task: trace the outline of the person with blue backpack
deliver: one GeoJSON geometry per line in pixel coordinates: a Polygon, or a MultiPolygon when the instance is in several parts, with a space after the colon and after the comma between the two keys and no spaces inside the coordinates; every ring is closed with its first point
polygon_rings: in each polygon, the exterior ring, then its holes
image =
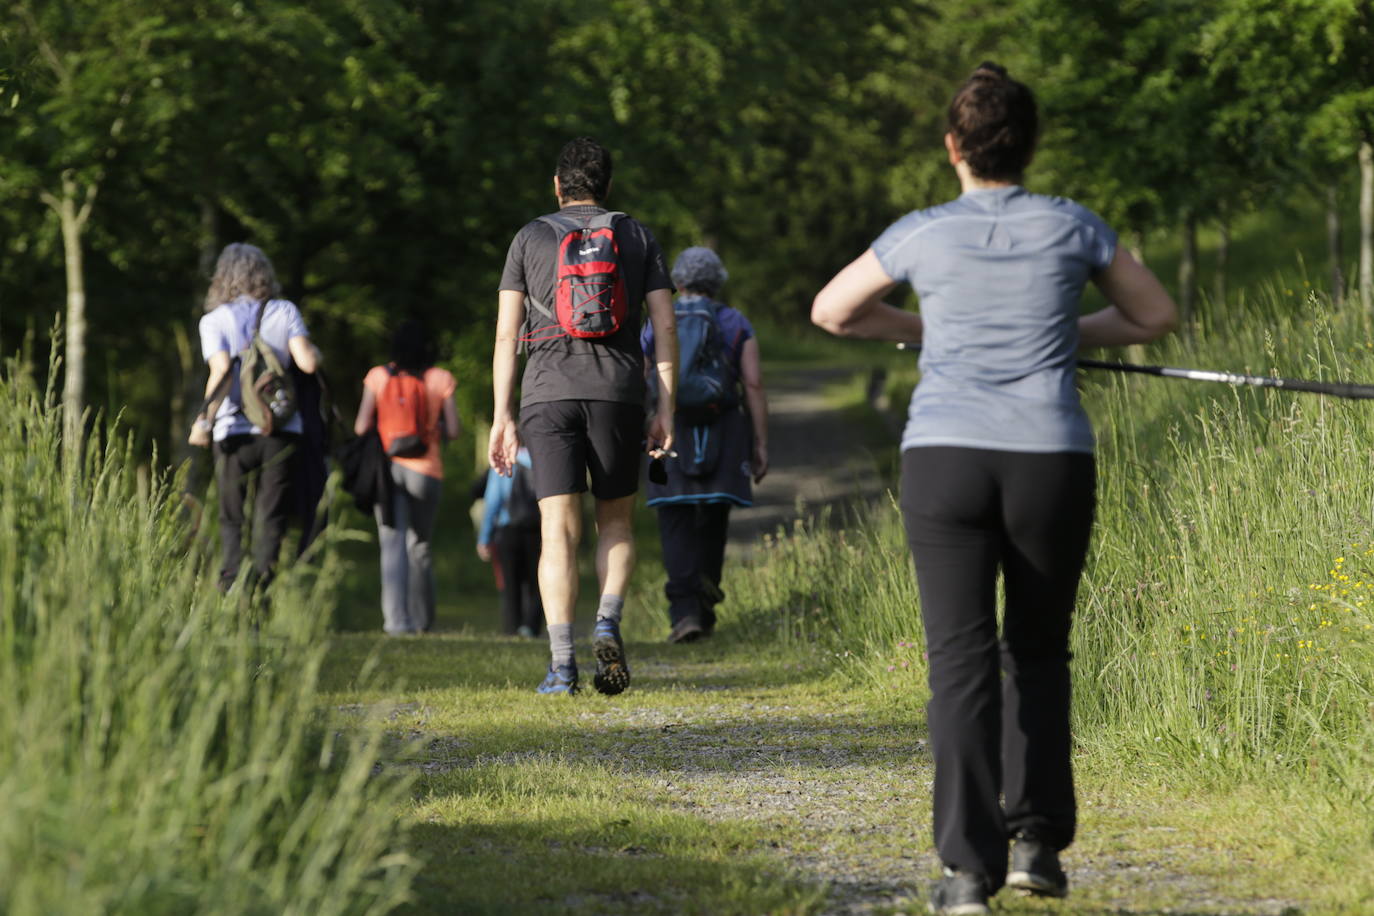
{"type": "MultiPolygon", "coordinates": [[[[746,316],[717,300],[728,274],[718,255],[706,246],[685,249],[675,261],[670,275],[680,294],[674,304],[679,346],[679,375],[675,415],[675,453],[662,459],[661,474],[651,473],[647,503],[657,511],[666,581],[671,643],[691,642],[712,635],[717,621],[715,607],[724,598],[720,584],[731,507],[752,505],[752,485],[762,480],[768,470],[766,393],[762,382],[758,342],[746,316]]],[[[640,342],[648,367],[656,346],[653,327],[645,326],[640,342]]]]}

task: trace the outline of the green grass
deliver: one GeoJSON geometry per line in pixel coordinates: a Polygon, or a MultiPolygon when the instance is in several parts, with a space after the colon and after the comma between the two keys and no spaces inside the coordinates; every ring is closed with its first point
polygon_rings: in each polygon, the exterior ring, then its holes
{"type": "MultiPolygon", "coordinates": [[[[622,698],[534,696],[546,646],[497,636],[496,594],[463,512],[464,473],[452,470],[437,540],[441,634],[417,639],[381,638],[372,522],[347,511],[314,565],[297,566],[280,579],[269,618],[215,594],[210,538],[184,510],[176,480],[139,482],[132,453],[112,435],[75,477],[56,469],[60,416],[18,366],[0,385],[0,654],[0,776],[7,805],[0,819],[0,912],[54,912],[805,913],[830,911],[854,898],[846,874],[894,892],[875,912],[918,912],[932,870],[919,604],[898,517],[891,503],[848,517],[838,533],[827,518],[799,522],[728,565],[722,631],[711,644],[664,646],[660,565],[650,512],[638,512],[640,563],[625,625],[636,683],[622,698]]],[[[1075,625],[1075,726],[1083,829],[1067,857],[1075,894],[1061,905],[998,898],[1000,912],[1135,913],[1363,912],[1374,908],[1371,766],[1374,762],[1374,420],[1364,403],[1098,373],[1084,375],[1084,395],[1099,434],[1100,518],[1075,625]]],[[[1366,312],[1333,309],[1298,277],[1253,288],[1229,310],[1209,309],[1190,340],[1174,340],[1144,354],[1153,361],[1312,377],[1374,379],[1374,335],[1366,312]]],[[[862,376],[826,393],[866,442],[883,436],[883,423],[864,412],[862,376]]],[[[846,346],[806,342],[786,352],[796,365],[842,365],[846,346]]],[[[893,390],[914,378],[905,356],[860,346],[853,361],[891,360],[893,390]]],[[[583,609],[595,591],[584,559],[583,609]]]]}
{"type": "MultiPolygon", "coordinates": [[[[1270,826],[1332,877],[1325,904],[1368,907],[1374,898],[1374,844],[1367,829],[1374,806],[1374,594],[1374,486],[1368,472],[1374,417],[1368,404],[1180,381],[1087,373],[1084,393],[1099,435],[1100,503],[1096,538],[1080,596],[1075,635],[1075,730],[1087,772],[1130,777],[1202,801],[1207,825],[1219,803],[1243,795],[1260,798],[1270,826]]],[[[735,569],[725,588],[752,609],[748,629],[754,640],[845,649],[836,662],[856,684],[900,695],[913,688],[913,673],[923,673],[916,597],[896,510],[889,506],[839,538],[816,526],[774,543],[755,569],[735,569]]],[[[1297,279],[1274,284],[1242,310],[1212,315],[1192,341],[1174,340],[1150,352],[1148,361],[1317,378],[1374,379],[1374,343],[1367,314],[1352,305],[1338,312],[1297,279]]]]}
{"type": "MultiPolygon", "coordinates": [[[[392,730],[428,742],[394,757],[398,768],[419,770],[416,794],[404,810],[422,866],[410,911],[663,912],[825,912],[845,897],[811,862],[847,863],[847,869],[911,854],[889,913],[919,910],[922,879],[930,873],[923,664],[917,594],[897,512],[890,503],[847,520],[839,533],[827,518],[800,522],[727,565],[725,625],[712,646],[666,647],[657,600],[662,570],[649,558],[637,576],[626,627],[637,683],[625,697],[550,703],[530,691],[544,662],[544,646],[494,638],[494,611],[455,605],[454,627],[439,639],[396,642],[360,635],[336,638],[326,670],[333,705],[405,703],[392,730]],[[786,808],[789,791],[804,809],[854,784],[834,824],[786,808]],[[347,674],[370,659],[386,687],[354,685],[347,674]]],[[[1100,510],[1074,637],[1076,764],[1083,807],[1081,836],[1067,857],[1076,891],[1065,905],[1000,900],[1005,912],[1341,912],[1374,907],[1370,766],[1374,759],[1374,635],[1366,602],[1374,583],[1374,485],[1366,471],[1374,427],[1364,404],[1204,384],[1100,374],[1085,375],[1084,394],[1099,434],[1100,510]]],[[[1144,355],[1153,361],[1327,378],[1374,378],[1374,341],[1362,311],[1335,311],[1296,281],[1247,296],[1245,308],[1209,316],[1191,340],[1173,340],[1144,355]]],[[[881,434],[881,423],[861,417],[861,379],[834,386],[826,397],[852,414],[865,441],[881,434]]],[[[641,545],[653,543],[651,521],[640,515],[641,545]]]]}
{"type": "Polygon", "coordinates": [[[333,602],[334,560],[326,549],[318,566],[302,566],[279,580],[271,615],[215,590],[213,554],[173,479],[139,480],[130,447],[98,423],[85,464],[67,474],[60,467],[62,417],[53,392],[38,392],[26,367],[10,363],[0,380],[0,686],[7,700],[0,708],[0,912],[21,916],[58,913],[381,913],[403,900],[414,869],[390,811],[406,791],[405,779],[373,775],[383,735],[379,726],[340,732],[332,716],[322,715],[318,687],[326,619],[313,610],[333,602]]]}
{"type": "MultiPolygon", "coordinates": [[[[625,705],[590,694],[573,699],[540,697],[531,690],[548,656],[543,645],[466,630],[419,640],[386,640],[360,634],[335,638],[330,667],[334,703],[352,709],[391,705],[397,734],[422,738],[422,745],[396,751],[395,766],[418,768],[414,797],[401,814],[415,825],[410,835],[424,863],[408,913],[556,912],[737,913],[809,911],[821,892],[792,875],[771,853],[770,834],[748,824],[713,824],[674,808],[673,760],[656,747],[665,727],[652,717],[642,722],[622,721],[625,705]],[[359,688],[351,674],[374,666],[404,682],[404,689],[359,688]]],[[[710,708],[716,693],[698,690],[703,680],[721,688],[744,682],[762,695],[785,689],[796,672],[771,659],[749,664],[716,656],[691,661],[680,671],[656,670],[641,651],[636,659],[635,709],[710,708]]],[[[686,648],[664,648],[677,659],[690,659],[686,648]]]]}

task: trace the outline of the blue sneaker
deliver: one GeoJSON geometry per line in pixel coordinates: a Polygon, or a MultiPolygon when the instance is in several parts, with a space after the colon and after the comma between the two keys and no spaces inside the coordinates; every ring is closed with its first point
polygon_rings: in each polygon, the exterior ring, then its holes
{"type": "Polygon", "coordinates": [[[551,663],[544,680],[536,689],[537,693],[549,695],[556,694],[572,695],[579,692],[578,671],[575,664],[554,667],[551,663]]]}
{"type": "Polygon", "coordinates": [[[593,649],[596,659],[596,671],[593,682],[595,689],[604,695],[615,695],[624,691],[630,684],[630,673],[625,657],[624,648],[617,621],[604,618],[597,618],[593,634],[593,649]]]}

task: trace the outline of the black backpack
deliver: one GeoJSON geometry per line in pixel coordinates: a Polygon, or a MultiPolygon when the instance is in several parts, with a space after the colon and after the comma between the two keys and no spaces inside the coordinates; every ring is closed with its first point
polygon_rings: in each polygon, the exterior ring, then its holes
{"type": "Polygon", "coordinates": [[[539,529],[541,517],[538,504],[533,487],[530,469],[517,462],[513,472],[512,486],[507,506],[507,527],[523,529],[539,529]]]}

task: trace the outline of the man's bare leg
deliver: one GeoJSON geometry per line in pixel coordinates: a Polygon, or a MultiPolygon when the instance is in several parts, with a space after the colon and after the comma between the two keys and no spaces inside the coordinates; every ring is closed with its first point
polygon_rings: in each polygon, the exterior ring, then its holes
{"type": "MultiPolygon", "coordinates": [[[[577,550],[581,534],[581,493],[550,496],[539,500],[542,542],[538,571],[538,578],[544,607],[551,652],[551,680],[557,669],[566,666],[575,667],[572,635],[575,605],[578,593],[577,550]]],[[[547,679],[540,692],[551,692],[544,689],[551,683],[547,679]]]]}
{"type": "Polygon", "coordinates": [[[581,535],[581,494],[561,494],[540,499],[542,547],[537,571],[547,624],[571,624],[574,619],[574,611],[579,585],[577,570],[577,550],[581,535]]]}
{"type": "Polygon", "coordinates": [[[632,514],[636,497],[631,495],[623,498],[608,500],[597,500],[596,507],[597,541],[596,566],[601,594],[623,597],[634,565],[635,557],[632,524],[632,514]]]}
{"type": "Polygon", "coordinates": [[[600,587],[600,594],[596,625],[593,634],[593,649],[597,659],[597,668],[593,686],[603,694],[619,694],[629,685],[630,675],[619,630],[625,592],[634,563],[632,517],[635,495],[609,500],[598,500],[596,505],[597,533],[596,565],[600,587]]]}

